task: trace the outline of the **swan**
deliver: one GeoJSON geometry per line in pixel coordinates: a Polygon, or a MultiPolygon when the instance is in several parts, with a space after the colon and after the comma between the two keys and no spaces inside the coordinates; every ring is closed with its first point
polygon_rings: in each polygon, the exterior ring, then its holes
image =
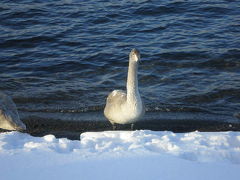
{"type": "Polygon", "coordinates": [[[26,130],[26,127],[24,123],[20,120],[17,109],[15,104],[10,97],[5,94],[1,92],[0,93],[0,127],[1,129],[12,130],[17,130],[21,131],[26,130]]]}
{"type": "Polygon", "coordinates": [[[140,94],[138,88],[138,79],[137,75],[138,65],[140,58],[140,54],[138,50],[133,48],[129,55],[129,63],[127,81],[126,90],[128,91],[116,90],[112,91],[108,96],[106,101],[106,105],[104,109],[104,113],[105,117],[109,120],[112,125],[114,130],[116,128],[116,124],[131,124],[131,129],[133,129],[133,124],[137,121],[144,115],[145,111],[144,103],[142,102],[140,94]]]}

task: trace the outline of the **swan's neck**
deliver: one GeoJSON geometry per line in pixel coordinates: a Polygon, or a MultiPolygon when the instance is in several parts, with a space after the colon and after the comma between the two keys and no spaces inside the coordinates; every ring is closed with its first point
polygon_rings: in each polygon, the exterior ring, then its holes
{"type": "Polygon", "coordinates": [[[140,97],[138,89],[138,79],[137,74],[138,66],[138,62],[132,61],[130,58],[129,63],[128,71],[127,84],[127,102],[130,103],[136,103],[136,102],[139,98],[140,97]]]}

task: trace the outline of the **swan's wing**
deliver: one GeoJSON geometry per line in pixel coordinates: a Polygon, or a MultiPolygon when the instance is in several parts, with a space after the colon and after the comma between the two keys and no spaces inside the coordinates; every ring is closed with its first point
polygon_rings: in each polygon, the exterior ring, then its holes
{"type": "Polygon", "coordinates": [[[15,104],[10,97],[5,94],[0,92],[0,128],[5,128],[11,130],[26,129],[26,127],[20,119],[18,113],[17,108],[15,104]]]}
{"type": "Polygon", "coordinates": [[[108,95],[107,100],[107,105],[108,103],[113,104],[119,104],[119,105],[124,103],[126,102],[126,98],[127,96],[125,91],[119,90],[115,90],[113,91],[108,95]]]}
{"type": "Polygon", "coordinates": [[[106,101],[106,105],[104,110],[104,114],[111,122],[111,118],[112,114],[120,108],[122,104],[126,103],[127,97],[126,93],[124,91],[120,90],[115,90],[111,92],[108,96],[106,101]]]}
{"type": "Polygon", "coordinates": [[[0,101],[1,107],[5,113],[7,113],[11,114],[12,118],[15,119],[19,119],[19,117],[15,103],[14,103],[10,97],[5,94],[1,93],[0,94],[0,101]]]}

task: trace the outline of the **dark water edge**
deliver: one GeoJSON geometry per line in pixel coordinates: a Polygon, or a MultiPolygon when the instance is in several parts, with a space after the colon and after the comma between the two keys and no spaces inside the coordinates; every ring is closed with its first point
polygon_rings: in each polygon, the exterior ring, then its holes
{"type": "MultiPolygon", "coordinates": [[[[117,128],[115,130],[141,130],[164,131],[171,131],[177,133],[190,132],[194,131],[207,132],[232,131],[240,131],[240,124],[238,118],[234,117],[228,117],[224,115],[213,115],[209,114],[209,118],[205,121],[202,117],[203,113],[195,113],[189,114],[181,113],[167,113],[167,118],[163,112],[162,116],[164,119],[159,118],[159,113],[153,112],[149,112],[143,119],[139,121],[134,124],[134,128],[132,129],[130,124],[124,125],[117,125],[117,128]],[[228,119],[232,121],[224,121],[221,119],[228,119]]],[[[87,112],[85,116],[89,116],[90,120],[86,121],[81,120],[69,121],[64,120],[55,118],[50,119],[42,118],[32,115],[28,115],[23,121],[26,125],[28,129],[24,132],[31,134],[29,135],[40,137],[45,135],[52,134],[59,138],[67,138],[73,140],[80,140],[80,133],[87,132],[111,131],[113,130],[111,125],[108,121],[104,119],[101,112],[93,112],[91,113],[87,112]],[[92,117],[97,117],[94,121],[92,117]]],[[[0,134],[2,132],[8,132],[5,130],[0,130],[0,134]]],[[[203,114],[206,115],[206,113],[203,114]]]]}
{"type": "MultiPolygon", "coordinates": [[[[33,119],[29,120],[25,120],[24,122],[27,126],[27,130],[22,133],[27,133],[33,136],[40,137],[50,134],[54,135],[58,138],[67,138],[73,140],[80,140],[80,134],[86,132],[112,131],[112,127],[110,123],[106,122],[99,122],[95,121],[91,122],[82,122],[84,121],[79,122],[73,121],[67,122],[56,120],[49,120],[47,121],[39,119],[33,119]]],[[[148,122],[143,121],[135,124],[133,130],[141,130],[164,131],[171,131],[176,133],[180,133],[196,131],[203,132],[211,132],[234,131],[240,131],[240,123],[232,123],[213,121],[205,121],[187,120],[183,122],[172,120],[169,123],[169,120],[159,122],[159,121],[155,120],[151,120],[148,122]]],[[[126,131],[132,130],[130,125],[118,125],[116,130],[128,130],[126,131]]],[[[6,130],[0,129],[0,133],[5,132],[9,132],[6,130]]]]}

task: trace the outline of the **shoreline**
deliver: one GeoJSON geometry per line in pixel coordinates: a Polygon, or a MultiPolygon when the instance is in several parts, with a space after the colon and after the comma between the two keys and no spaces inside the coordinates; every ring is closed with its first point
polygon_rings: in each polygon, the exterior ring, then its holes
{"type": "MultiPolygon", "coordinates": [[[[58,138],[67,138],[73,140],[80,140],[80,134],[86,132],[90,132],[111,131],[112,127],[110,123],[106,120],[107,121],[65,121],[57,119],[44,119],[37,117],[33,116],[22,120],[26,125],[28,129],[25,132],[33,136],[41,137],[49,134],[53,134],[58,138]]],[[[198,120],[171,120],[168,119],[164,120],[143,120],[139,121],[134,124],[134,130],[141,130],[164,131],[171,131],[175,133],[183,133],[196,131],[203,132],[210,132],[233,131],[240,131],[240,123],[234,123],[214,121],[198,120]]],[[[123,125],[118,124],[116,130],[131,130],[131,124],[123,125]]],[[[0,128],[0,132],[9,132],[0,128]]]]}

